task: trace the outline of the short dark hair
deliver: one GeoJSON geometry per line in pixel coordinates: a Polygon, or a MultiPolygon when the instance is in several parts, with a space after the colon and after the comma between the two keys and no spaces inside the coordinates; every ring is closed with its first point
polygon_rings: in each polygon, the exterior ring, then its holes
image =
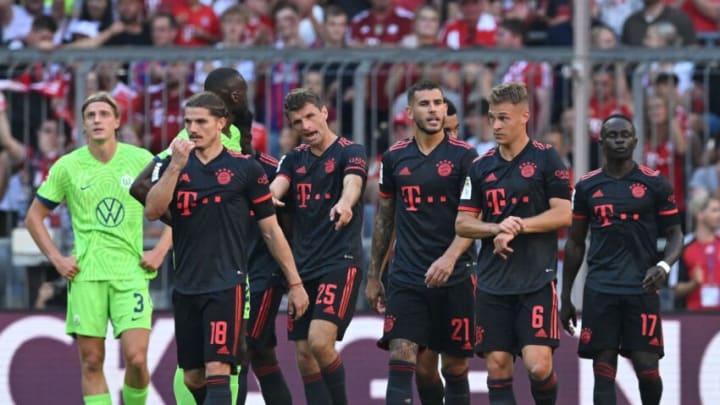
{"type": "Polygon", "coordinates": [[[178,24],[177,20],[173,14],[168,12],[160,11],[154,14],[150,19],[151,25],[157,20],[159,19],[166,18],[168,21],[171,27],[176,29],[178,28],[178,24]]]}
{"type": "Polygon", "coordinates": [[[524,83],[518,82],[510,82],[498,85],[492,88],[489,101],[490,104],[495,105],[509,102],[514,105],[524,103],[528,103],[528,96],[527,89],[524,83]]]}
{"type": "Polygon", "coordinates": [[[227,107],[223,100],[219,96],[212,92],[208,91],[203,91],[192,96],[186,100],[184,108],[206,108],[212,116],[219,118],[227,118],[229,114],[227,107]]]}
{"type": "Polygon", "coordinates": [[[419,91],[430,90],[438,89],[443,93],[442,89],[438,83],[428,80],[424,79],[417,82],[410,87],[407,92],[407,99],[408,105],[412,104],[414,97],[415,93],[419,91]]]}
{"type": "Polygon", "coordinates": [[[244,82],[245,80],[241,74],[237,70],[227,67],[220,67],[210,72],[207,76],[204,83],[204,90],[216,93],[221,93],[227,86],[231,80],[240,80],[244,82]]]}
{"type": "Polygon", "coordinates": [[[43,30],[47,30],[54,33],[57,31],[58,27],[57,23],[53,17],[46,15],[41,15],[34,18],[31,26],[31,30],[34,31],[43,30]]]}
{"type": "Polygon", "coordinates": [[[605,132],[605,127],[606,123],[613,119],[620,119],[624,120],[630,124],[633,134],[634,135],[636,135],[636,130],[633,122],[631,118],[623,114],[616,113],[611,115],[604,119],[601,125],[600,132],[601,137],[603,137],[605,132]]]}
{"type": "Polygon", "coordinates": [[[447,106],[447,116],[452,116],[457,115],[457,109],[454,103],[446,97],[445,96],[444,101],[447,106]]]}
{"type": "Polygon", "coordinates": [[[299,15],[300,13],[298,6],[293,3],[292,3],[285,1],[278,1],[272,9],[271,14],[272,19],[274,20],[277,14],[280,11],[284,9],[288,9],[292,10],[295,14],[299,15]]]}
{"type": "Polygon", "coordinates": [[[656,77],[654,83],[655,85],[668,84],[672,84],[673,86],[677,86],[679,82],[679,77],[673,72],[660,72],[656,77]]]}
{"type": "Polygon", "coordinates": [[[331,17],[344,16],[348,19],[348,13],[342,8],[336,5],[332,4],[331,4],[326,7],[325,12],[325,21],[331,17]]]}
{"type": "Polygon", "coordinates": [[[319,108],[323,108],[324,104],[320,96],[305,88],[296,88],[287,94],[284,100],[284,111],[286,115],[292,112],[300,110],[307,104],[312,104],[319,108]]]}
{"type": "Polygon", "coordinates": [[[527,30],[526,24],[523,20],[516,18],[506,18],[501,21],[499,25],[504,29],[521,38],[523,38],[527,30]]]}
{"type": "Polygon", "coordinates": [[[108,104],[112,109],[115,117],[118,118],[120,117],[120,110],[118,105],[115,99],[107,92],[102,91],[89,95],[84,101],[81,108],[81,113],[84,118],[84,113],[89,105],[96,102],[102,102],[108,104]]]}

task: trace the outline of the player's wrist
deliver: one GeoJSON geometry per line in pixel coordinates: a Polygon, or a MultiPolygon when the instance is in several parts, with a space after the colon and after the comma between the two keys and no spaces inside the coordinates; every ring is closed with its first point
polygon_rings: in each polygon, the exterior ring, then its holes
{"type": "Polygon", "coordinates": [[[670,266],[666,261],[662,260],[658,262],[657,261],[656,266],[659,267],[664,270],[665,274],[669,274],[670,270],[670,266]]]}
{"type": "Polygon", "coordinates": [[[303,282],[301,281],[296,281],[298,282],[291,283],[288,285],[288,289],[291,289],[299,287],[303,287],[303,282]]]}

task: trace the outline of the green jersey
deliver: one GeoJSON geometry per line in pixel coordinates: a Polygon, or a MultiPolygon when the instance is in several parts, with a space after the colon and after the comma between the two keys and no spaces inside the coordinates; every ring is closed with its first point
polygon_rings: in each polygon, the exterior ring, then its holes
{"type": "MultiPolygon", "coordinates": [[[[221,141],[223,145],[229,150],[236,152],[241,152],[242,149],[240,144],[241,136],[241,132],[235,125],[231,124],[229,128],[230,136],[228,136],[221,132],[221,141]]],[[[168,148],[156,155],[156,161],[161,161],[168,157],[171,153],[169,146],[168,148]]],[[[186,129],[183,129],[177,134],[176,138],[188,140],[189,136],[186,129]]]]}
{"type": "Polygon", "coordinates": [[[60,158],[51,168],[47,179],[38,189],[37,198],[50,209],[65,201],[69,209],[75,238],[73,252],[80,270],[74,280],[83,281],[131,279],[141,277],[152,278],[154,273],[145,272],[140,266],[143,249],[143,227],[144,207],[129,194],[129,189],[134,180],[152,158],[152,154],[147,150],[119,142],[115,153],[110,161],[103,163],[93,157],[86,145],[60,158]]]}

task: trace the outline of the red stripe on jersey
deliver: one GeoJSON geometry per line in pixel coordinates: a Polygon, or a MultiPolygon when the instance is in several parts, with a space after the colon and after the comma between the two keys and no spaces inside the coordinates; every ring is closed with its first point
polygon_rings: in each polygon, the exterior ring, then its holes
{"type": "Polygon", "coordinates": [[[286,180],[290,183],[292,183],[292,179],[287,175],[282,173],[278,174],[277,174],[276,178],[282,178],[286,180]]]}
{"type": "Polygon", "coordinates": [[[271,166],[277,167],[279,162],[278,161],[278,160],[271,156],[264,153],[261,153],[258,157],[259,160],[271,166]]]}
{"type": "Polygon", "coordinates": [[[344,147],[347,146],[351,145],[354,143],[347,138],[341,137],[340,138],[338,141],[339,144],[344,147]]]}
{"type": "Polygon", "coordinates": [[[234,157],[239,158],[249,159],[251,155],[247,155],[240,152],[236,152],[228,149],[227,151],[230,155],[234,157]]]}
{"type": "Polygon", "coordinates": [[[270,193],[267,194],[256,199],[251,201],[254,204],[258,204],[272,198],[272,194],[270,193]]]}
{"type": "Polygon", "coordinates": [[[392,151],[393,151],[407,147],[413,140],[411,139],[407,139],[409,140],[399,141],[393,145],[387,150],[392,151]]]}
{"type": "Polygon", "coordinates": [[[660,173],[659,171],[651,168],[647,166],[641,164],[640,163],[639,168],[641,171],[643,173],[649,176],[655,177],[659,175],[660,173]]]}
{"type": "Polygon", "coordinates": [[[674,208],[674,209],[662,211],[659,212],[659,215],[663,216],[667,216],[676,214],[679,212],[677,208],[674,208]]]}
{"type": "Polygon", "coordinates": [[[379,191],[379,196],[383,198],[388,198],[392,197],[392,194],[390,193],[384,193],[386,192],[379,191]]]}
{"type": "Polygon", "coordinates": [[[357,166],[353,166],[351,167],[346,167],[344,171],[344,172],[351,171],[357,171],[361,172],[366,175],[367,175],[367,173],[365,169],[361,167],[357,166]]]}
{"type": "Polygon", "coordinates": [[[466,142],[465,142],[449,136],[448,141],[451,145],[459,146],[462,147],[466,149],[470,149],[473,147],[466,142]]]}
{"type": "Polygon", "coordinates": [[[573,212],[572,217],[574,219],[586,219],[587,217],[586,215],[578,214],[574,214],[573,212]]]}
{"type": "Polygon", "coordinates": [[[601,173],[602,169],[600,168],[595,170],[594,170],[587,173],[580,178],[580,180],[585,180],[598,174],[601,173]]]}
{"type": "Polygon", "coordinates": [[[469,212],[480,213],[481,211],[480,209],[468,206],[465,206],[462,205],[458,206],[458,211],[465,211],[469,212]]]}

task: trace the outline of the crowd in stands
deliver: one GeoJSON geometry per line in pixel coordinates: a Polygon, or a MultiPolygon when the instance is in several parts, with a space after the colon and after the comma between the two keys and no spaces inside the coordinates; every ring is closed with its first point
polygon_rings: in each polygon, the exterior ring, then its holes
{"type": "MultiPolygon", "coordinates": [[[[438,48],[450,49],[487,48],[518,50],[548,46],[571,47],[573,0],[29,0],[0,0],[0,42],[10,50],[31,49],[50,51],[104,47],[211,47],[236,51],[256,47],[304,49],[322,48],[339,52],[346,48],[394,47],[403,49],[438,48]]],[[[39,184],[56,158],[78,143],[73,101],[87,95],[73,94],[74,81],[85,80],[88,94],[105,89],[117,99],[123,111],[120,137],[157,153],[166,147],[182,126],[182,102],[197,91],[209,71],[223,65],[235,67],[247,81],[255,118],[252,133],[255,149],[279,156],[299,142],[284,121],[282,99],[293,87],[310,87],[328,101],[331,129],[351,138],[353,125],[353,67],[320,61],[310,64],[290,61],[267,64],[243,58],[239,51],[220,61],[97,63],[86,77],[76,77],[73,67],[49,63],[0,66],[0,185],[0,236],[7,236],[22,215],[28,196],[39,184]]],[[[601,121],[614,112],[643,118],[645,164],[671,178],[681,210],[698,189],[720,197],[716,135],[720,132],[720,95],[709,91],[720,77],[718,68],[681,61],[648,63],[642,85],[646,89],[642,112],[633,104],[630,74],[638,65],[628,60],[592,66],[589,128],[591,168],[599,167],[598,134],[601,121]]],[[[480,63],[449,64],[439,60],[421,64],[384,63],[372,68],[373,79],[365,111],[370,124],[364,137],[370,153],[377,156],[412,125],[404,113],[406,88],[421,77],[441,82],[448,99],[459,107],[462,137],[483,153],[494,145],[487,121],[487,94],[496,80],[526,82],[531,98],[530,136],[557,145],[565,162],[572,163],[573,115],[570,80],[563,67],[536,61],[516,60],[508,66],[480,63]]],[[[720,0],[588,0],[592,20],[591,41],[594,49],[697,47],[713,46],[720,22],[720,0]]]]}

